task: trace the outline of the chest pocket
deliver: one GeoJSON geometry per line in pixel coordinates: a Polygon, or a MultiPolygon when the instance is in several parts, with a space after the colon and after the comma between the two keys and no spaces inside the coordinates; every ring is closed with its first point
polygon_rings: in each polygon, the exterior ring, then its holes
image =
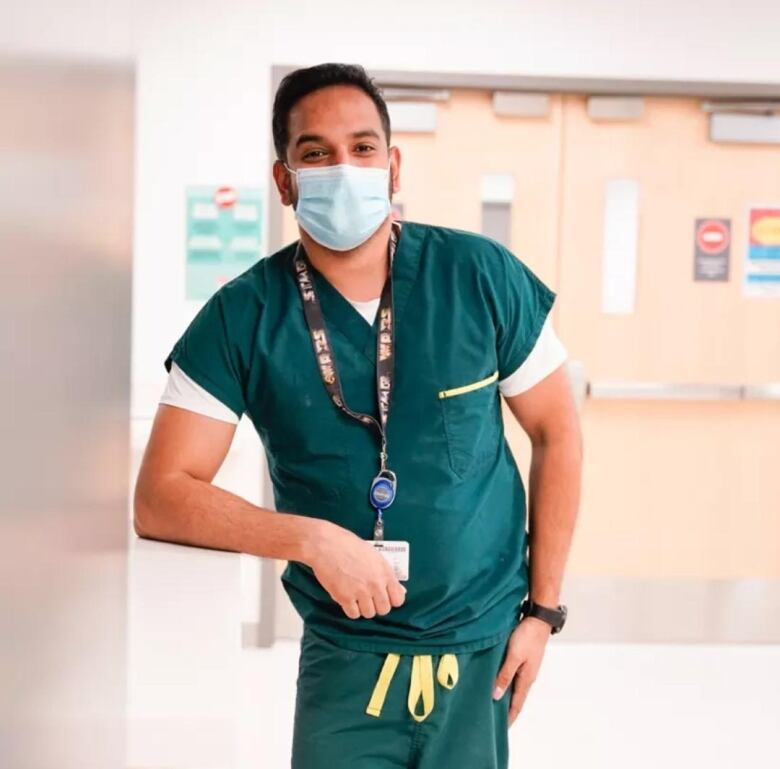
{"type": "Polygon", "coordinates": [[[498,374],[496,370],[491,376],[438,392],[438,399],[441,407],[451,469],[457,476],[462,477],[494,457],[498,451],[501,432],[501,415],[498,388],[498,374]]]}

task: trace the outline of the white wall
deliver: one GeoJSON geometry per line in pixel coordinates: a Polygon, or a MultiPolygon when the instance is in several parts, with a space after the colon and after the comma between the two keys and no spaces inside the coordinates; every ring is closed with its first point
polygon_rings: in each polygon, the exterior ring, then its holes
{"type": "MultiPolygon", "coordinates": [[[[473,0],[405,0],[373,5],[337,0],[325,4],[308,0],[224,0],[220,3],[192,0],[186,4],[169,0],[70,0],[67,4],[47,0],[5,1],[0,22],[0,52],[17,51],[128,58],[147,47],[150,36],[187,51],[199,44],[205,57],[218,52],[231,58],[228,51],[220,50],[221,28],[234,27],[233,40],[263,47],[258,54],[269,61],[305,63],[327,58],[359,60],[374,66],[548,74],[725,80],[779,81],[780,67],[776,39],[780,10],[777,0],[658,0],[654,2],[629,0],[484,0],[475,13],[473,0]]],[[[246,53],[241,44],[233,54],[246,53]]]]}

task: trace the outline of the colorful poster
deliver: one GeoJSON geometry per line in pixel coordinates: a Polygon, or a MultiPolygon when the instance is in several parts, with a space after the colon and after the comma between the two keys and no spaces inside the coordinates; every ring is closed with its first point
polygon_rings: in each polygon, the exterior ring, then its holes
{"type": "Polygon", "coordinates": [[[259,188],[220,186],[187,186],[186,191],[186,299],[191,300],[206,300],[222,285],[247,269],[261,257],[262,192],[259,188]]]}
{"type": "Polygon", "coordinates": [[[746,256],[744,290],[745,296],[763,296],[780,297],[780,205],[771,207],[750,207],[748,218],[748,243],[746,256]]]}
{"type": "Polygon", "coordinates": [[[695,222],[694,267],[694,281],[727,281],[729,276],[729,261],[731,238],[731,224],[730,219],[716,218],[697,218],[695,222]]]}

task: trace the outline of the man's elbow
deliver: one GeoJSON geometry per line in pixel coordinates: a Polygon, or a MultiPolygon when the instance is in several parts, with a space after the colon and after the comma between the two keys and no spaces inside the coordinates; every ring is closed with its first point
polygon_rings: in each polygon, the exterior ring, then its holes
{"type": "Polygon", "coordinates": [[[140,538],[152,538],[150,531],[146,527],[146,525],[140,515],[137,508],[135,509],[133,519],[133,528],[136,535],[140,538]]]}
{"type": "Polygon", "coordinates": [[[154,523],[155,519],[154,508],[150,493],[142,479],[136,481],[133,504],[133,527],[137,537],[154,539],[154,523]]]}

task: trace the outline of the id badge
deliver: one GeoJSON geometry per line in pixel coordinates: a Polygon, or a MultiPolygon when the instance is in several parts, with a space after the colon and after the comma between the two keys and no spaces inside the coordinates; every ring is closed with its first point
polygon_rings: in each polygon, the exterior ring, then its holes
{"type": "Polygon", "coordinates": [[[408,580],[409,569],[410,547],[408,541],[384,541],[369,540],[374,547],[391,565],[398,580],[403,581],[408,580]]]}

